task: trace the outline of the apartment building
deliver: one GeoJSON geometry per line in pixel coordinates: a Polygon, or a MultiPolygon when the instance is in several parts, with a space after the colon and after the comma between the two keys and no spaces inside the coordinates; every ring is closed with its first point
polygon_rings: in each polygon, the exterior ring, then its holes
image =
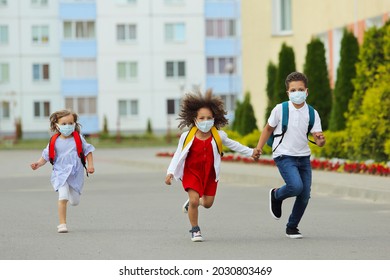
{"type": "Polygon", "coordinates": [[[0,136],[15,134],[15,121],[21,118],[24,138],[48,137],[48,118],[53,111],[63,108],[71,108],[79,114],[83,134],[93,134],[101,131],[105,119],[110,132],[137,133],[145,131],[149,120],[155,132],[162,132],[176,128],[178,123],[176,119],[180,101],[186,91],[195,86],[206,88],[206,77],[204,1],[174,0],[14,0],[0,0],[0,136]]]}

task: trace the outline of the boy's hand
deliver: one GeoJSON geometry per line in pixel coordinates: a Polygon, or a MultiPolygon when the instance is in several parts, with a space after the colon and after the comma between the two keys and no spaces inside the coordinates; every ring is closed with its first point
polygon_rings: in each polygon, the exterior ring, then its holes
{"type": "Polygon", "coordinates": [[[312,134],[314,135],[313,136],[316,143],[319,147],[321,147],[325,145],[325,138],[322,132],[316,132],[312,134]]]}
{"type": "Polygon", "coordinates": [[[167,185],[171,185],[173,177],[173,174],[167,174],[166,179],[165,177],[165,182],[167,185]]]}
{"type": "Polygon", "coordinates": [[[253,149],[253,153],[251,157],[255,160],[258,160],[260,156],[262,153],[263,152],[259,149],[255,148],[253,149]]]}

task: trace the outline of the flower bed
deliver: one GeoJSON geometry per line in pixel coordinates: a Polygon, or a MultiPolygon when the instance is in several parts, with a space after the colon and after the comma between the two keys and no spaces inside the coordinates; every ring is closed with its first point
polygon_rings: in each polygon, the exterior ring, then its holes
{"type": "MultiPolygon", "coordinates": [[[[383,176],[390,176],[390,164],[380,163],[376,163],[372,161],[360,162],[355,162],[349,161],[342,159],[319,159],[315,158],[311,160],[311,165],[314,170],[323,170],[327,171],[340,172],[355,173],[376,175],[383,176]]],[[[253,159],[233,154],[227,154],[222,157],[222,161],[229,162],[241,162],[250,164],[275,165],[274,161],[270,158],[261,158],[257,161],[254,161],[253,159]]],[[[156,156],[163,157],[172,157],[174,153],[166,152],[156,153],[156,156]]]]}

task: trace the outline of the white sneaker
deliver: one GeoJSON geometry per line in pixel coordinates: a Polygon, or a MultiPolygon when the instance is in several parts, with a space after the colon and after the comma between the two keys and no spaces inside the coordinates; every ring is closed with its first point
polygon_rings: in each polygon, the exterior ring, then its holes
{"type": "Polygon", "coordinates": [[[187,199],[185,203],[184,203],[182,207],[183,213],[188,213],[189,201],[189,199],[187,199]]]}
{"type": "Polygon", "coordinates": [[[201,234],[201,231],[200,230],[196,232],[192,232],[192,235],[191,240],[194,242],[202,242],[204,240],[201,234]]]}
{"type": "Polygon", "coordinates": [[[66,225],[67,224],[61,224],[57,226],[58,233],[67,233],[68,231],[66,225]]]}

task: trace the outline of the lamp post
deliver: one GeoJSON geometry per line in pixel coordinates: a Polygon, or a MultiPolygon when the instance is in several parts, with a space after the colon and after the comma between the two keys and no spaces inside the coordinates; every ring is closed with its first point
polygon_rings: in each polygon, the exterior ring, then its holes
{"type": "Polygon", "coordinates": [[[229,74],[229,93],[232,94],[233,92],[232,76],[234,72],[234,67],[233,63],[230,62],[225,65],[225,72],[229,74]]]}

